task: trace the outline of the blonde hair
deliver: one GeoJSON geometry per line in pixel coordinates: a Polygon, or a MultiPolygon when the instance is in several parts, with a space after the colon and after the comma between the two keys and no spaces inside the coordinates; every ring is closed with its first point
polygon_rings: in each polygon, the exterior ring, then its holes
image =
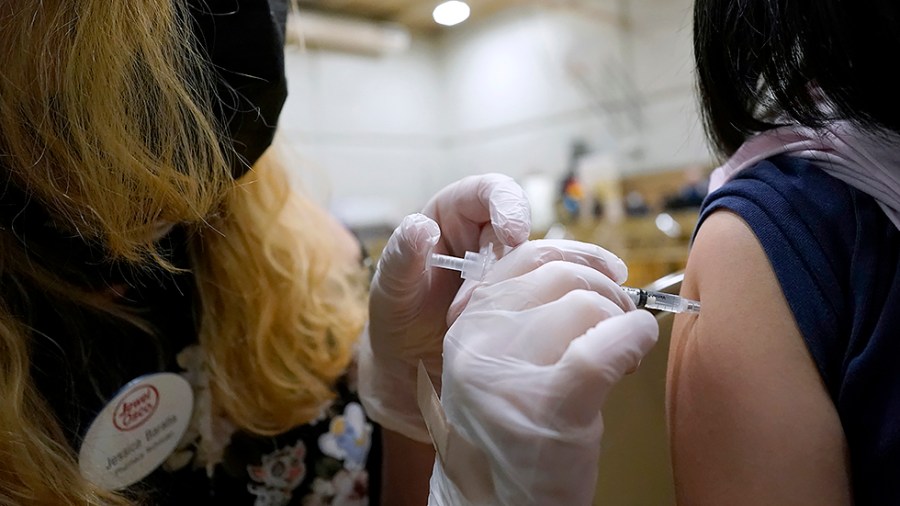
{"type": "Polygon", "coordinates": [[[366,320],[365,279],[358,252],[349,252],[344,248],[332,217],[296,192],[291,192],[280,158],[270,149],[230,193],[225,206],[229,213],[202,233],[202,240],[193,244],[195,271],[203,307],[199,338],[206,352],[215,399],[236,424],[260,434],[275,434],[316,418],[332,395],[333,382],[346,371],[354,344],[366,320]]]}
{"type": "Polygon", "coordinates": [[[0,139],[9,180],[41,203],[59,225],[88,239],[99,239],[114,256],[138,262],[156,254],[153,243],[156,222],[199,221],[217,206],[230,177],[211,115],[211,81],[192,42],[187,11],[170,0],[127,2],[49,0],[41,2],[10,1],[1,8],[0,58],[4,78],[0,84],[0,139]]]}
{"type": "MultiPolygon", "coordinates": [[[[331,396],[331,385],[349,363],[352,346],[366,318],[357,265],[338,254],[340,246],[322,220],[322,211],[289,190],[278,162],[267,159],[237,185],[230,180],[229,157],[223,147],[221,128],[212,118],[211,73],[194,46],[187,9],[170,0],[121,1],[95,0],[14,0],[0,3],[0,176],[45,210],[56,228],[102,245],[111,260],[124,260],[134,265],[176,270],[157,248],[155,232],[160,223],[178,223],[196,229],[190,243],[201,312],[199,338],[208,356],[215,400],[240,427],[258,433],[275,433],[312,419],[331,396]]],[[[125,504],[135,499],[102,490],[83,479],[61,427],[29,375],[32,329],[5,297],[14,293],[22,304],[21,287],[29,287],[146,329],[141,320],[106,296],[63,280],[53,267],[29,260],[25,247],[11,229],[0,228],[0,274],[6,282],[0,310],[0,504],[125,504]]]]}

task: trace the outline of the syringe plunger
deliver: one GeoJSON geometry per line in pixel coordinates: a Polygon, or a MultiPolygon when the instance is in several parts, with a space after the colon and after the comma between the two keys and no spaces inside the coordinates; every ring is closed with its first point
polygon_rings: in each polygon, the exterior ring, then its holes
{"type": "Polygon", "coordinates": [[[441,254],[433,253],[428,256],[426,260],[426,269],[433,267],[438,267],[451,270],[459,271],[462,278],[467,279],[482,280],[490,266],[496,259],[493,249],[493,244],[489,243],[478,252],[466,251],[464,258],[455,257],[441,254]]]}

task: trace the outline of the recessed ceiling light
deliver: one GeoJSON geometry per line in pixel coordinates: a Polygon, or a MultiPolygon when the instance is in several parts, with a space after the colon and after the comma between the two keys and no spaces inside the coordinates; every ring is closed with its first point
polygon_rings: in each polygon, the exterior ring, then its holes
{"type": "Polygon", "coordinates": [[[466,20],[470,14],[470,8],[465,2],[456,0],[451,0],[438,5],[433,12],[433,19],[439,24],[447,26],[452,26],[460,23],[466,20]]]}

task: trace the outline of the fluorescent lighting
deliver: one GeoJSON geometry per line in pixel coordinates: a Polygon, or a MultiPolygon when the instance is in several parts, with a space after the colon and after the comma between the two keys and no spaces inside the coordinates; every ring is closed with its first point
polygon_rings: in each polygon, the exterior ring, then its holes
{"type": "Polygon", "coordinates": [[[439,24],[447,26],[452,26],[460,23],[466,20],[470,14],[470,8],[465,2],[456,0],[451,0],[438,5],[433,12],[433,19],[439,24]]]}

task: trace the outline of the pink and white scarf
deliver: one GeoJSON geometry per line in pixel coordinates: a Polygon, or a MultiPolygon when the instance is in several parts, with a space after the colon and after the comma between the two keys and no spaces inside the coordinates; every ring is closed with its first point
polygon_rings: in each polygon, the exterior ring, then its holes
{"type": "Polygon", "coordinates": [[[895,226],[900,230],[900,134],[883,131],[875,132],[860,130],[847,121],[837,121],[817,129],[799,126],[787,126],[760,133],[747,140],[724,165],[716,169],[710,177],[709,192],[714,191],[741,171],[765,159],[782,154],[812,161],[828,174],[873,197],[895,226]]]}

